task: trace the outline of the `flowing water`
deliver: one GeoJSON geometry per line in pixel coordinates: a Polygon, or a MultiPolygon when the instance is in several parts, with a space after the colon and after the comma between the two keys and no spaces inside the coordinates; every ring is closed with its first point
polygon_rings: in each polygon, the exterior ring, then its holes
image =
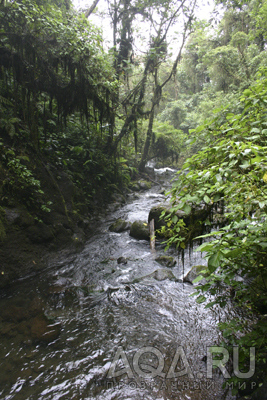
{"type": "MultiPolygon", "coordinates": [[[[120,217],[132,222],[139,219],[146,220],[151,207],[165,201],[161,186],[154,186],[150,191],[133,195],[125,205],[113,212],[109,212],[99,223],[93,237],[88,240],[83,251],[77,254],[58,257],[41,275],[29,277],[15,285],[10,293],[5,293],[0,300],[1,317],[0,322],[1,341],[0,346],[0,399],[12,399],[53,400],[60,399],[137,400],[174,399],[211,400],[224,398],[223,379],[215,370],[212,377],[207,379],[206,346],[216,346],[220,341],[220,334],[216,327],[220,314],[198,305],[190,294],[194,292],[193,286],[168,279],[160,281],[151,276],[133,283],[136,278],[144,277],[163,267],[154,259],[159,255],[165,254],[163,245],[157,244],[156,253],[150,252],[149,243],[131,238],[129,232],[113,233],[108,230],[109,225],[120,217]],[[40,316],[40,308],[56,333],[54,338],[44,341],[37,340],[39,332],[45,323],[44,316],[40,316]],[[118,257],[125,257],[128,264],[117,264],[118,257]]],[[[205,264],[199,254],[186,252],[184,266],[173,249],[168,253],[177,259],[177,265],[171,269],[176,278],[180,278],[194,265],[205,264]]],[[[228,393],[226,399],[233,399],[228,393]]]]}

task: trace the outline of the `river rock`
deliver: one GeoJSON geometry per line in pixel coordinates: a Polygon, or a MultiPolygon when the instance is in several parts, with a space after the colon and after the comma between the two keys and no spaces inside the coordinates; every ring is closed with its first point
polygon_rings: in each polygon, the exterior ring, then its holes
{"type": "Polygon", "coordinates": [[[119,233],[130,229],[131,228],[131,224],[128,222],[124,220],[119,218],[114,223],[109,226],[109,230],[112,232],[114,232],[119,233]]]}
{"type": "Polygon", "coordinates": [[[117,259],[117,263],[120,264],[122,264],[126,265],[127,263],[127,259],[124,257],[120,257],[117,259]]]}
{"type": "Polygon", "coordinates": [[[157,269],[152,273],[143,277],[135,279],[133,282],[133,283],[137,283],[143,280],[150,278],[152,278],[158,281],[170,280],[176,282],[180,282],[180,280],[175,277],[173,273],[169,270],[165,269],[157,269]]]}
{"type": "Polygon", "coordinates": [[[136,220],[131,226],[130,231],[130,236],[140,240],[148,240],[150,239],[149,232],[148,224],[140,220],[136,220]]]}
{"type": "Polygon", "coordinates": [[[198,266],[193,266],[183,279],[183,282],[187,282],[188,283],[193,284],[193,281],[199,276],[201,271],[206,268],[205,266],[201,265],[196,265],[198,266]]]}
{"type": "Polygon", "coordinates": [[[171,268],[175,266],[176,262],[176,261],[173,257],[169,256],[162,255],[164,256],[160,256],[155,259],[157,262],[163,266],[165,266],[171,268]]]}
{"type": "Polygon", "coordinates": [[[138,180],[140,181],[135,181],[131,183],[130,184],[129,186],[132,191],[140,191],[152,189],[151,188],[152,185],[151,182],[143,180],[138,180]]]}
{"type": "Polygon", "coordinates": [[[139,186],[141,190],[147,190],[151,189],[152,184],[151,183],[151,182],[143,180],[139,180],[141,181],[138,181],[139,186]]]}

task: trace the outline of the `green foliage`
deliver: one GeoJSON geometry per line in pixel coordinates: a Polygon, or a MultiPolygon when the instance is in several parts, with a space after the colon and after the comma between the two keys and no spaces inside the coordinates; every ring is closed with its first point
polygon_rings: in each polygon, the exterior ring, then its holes
{"type": "MultiPolygon", "coordinates": [[[[206,253],[207,267],[204,271],[206,282],[197,286],[198,302],[204,302],[212,295],[212,300],[207,304],[207,308],[217,303],[223,307],[234,298],[235,304],[245,309],[247,313],[254,312],[266,315],[267,309],[267,222],[266,218],[267,206],[267,116],[266,112],[267,96],[267,70],[262,69],[256,83],[244,91],[239,101],[243,111],[239,114],[227,113],[226,122],[222,121],[220,111],[213,121],[200,126],[195,132],[204,137],[207,145],[184,164],[184,169],[190,172],[180,175],[171,192],[174,209],[185,209],[185,207],[208,206],[212,212],[214,224],[218,224],[217,212],[224,213],[224,225],[218,231],[199,237],[203,238],[212,237],[211,242],[202,244],[198,249],[206,253]]],[[[241,327],[241,342],[257,348],[257,361],[266,363],[266,354],[264,348],[267,343],[266,332],[261,336],[264,321],[263,317],[250,323],[248,333],[241,327]]],[[[224,326],[233,334],[231,324],[224,326]]]]}
{"type": "Polygon", "coordinates": [[[188,140],[193,146],[185,151],[185,155],[194,153],[205,145],[197,131],[191,131],[204,123],[206,118],[211,118],[214,109],[231,104],[227,112],[239,113],[239,105],[237,100],[242,92],[255,82],[258,69],[265,66],[267,61],[266,45],[267,23],[264,2],[258,1],[248,3],[227,1],[223,3],[226,7],[216,26],[204,21],[196,21],[193,27],[193,31],[188,40],[176,76],[175,83],[171,83],[164,94],[165,100],[165,108],[161,108],[157,118],[161,121],[167,121],[178,129],[182,129],[188,136],[188,140]]]}
{"type": "Polygon", "coordinates": [[[107,197],[109,186],[121,177],[114,159],[107,156],[107,144],[110,140],[112,115],[111,111],[112,97],[118,87],[108,55],[103,50],[100,30],[88,22],[83,15],[75,12],[68,1],[53,2],[48,0],[34,2],[26,0],[16,2],[6,2],[0,6],[0,17],[2,22],[0,40],[0,85],[1,89],[0,106],[0,128],[3,141],[1,149],[3,170],[0,181],[4,195],[2,200],[12,196],[33,208],[47,212],[51,210],[52,204],[48,197],[45,203],[41,198],[45,196],[41,189],[40,180],[36,178],[43,167],[43,162],[46,158],[59,170],[64,169],[91,204],[96,194],[103,193],[103,198],[107,197]],[[39,158],[37,171],[34,171],[35,158],[39,158]]]}
{"type": "Polygon", "coordinates": [[[38,205],[38,198],[44,194],[43,190],[41,188],[40,180],[36,179],[31,170],[29,158],[25,155],[17,155],[14,150],[1,144],[1,165],[4,172],[1,177],[2,179],[1,186],[2,196],[1,200],[6,199],[10,196],[13,196],[21,201],[25,201],[29,206],[38,205]]]}
{"type": "Polygon", "coordinates": [[[162,123],[155,121],[153,128],[153,132],[155,136],[153,145],[151,150],[153,155],[158,159],[165,160],[171,156],[172,162],[177,161],[182,148],[183,147],[185,135],[181,130],[175,129],[168,122],[162,123]]]}

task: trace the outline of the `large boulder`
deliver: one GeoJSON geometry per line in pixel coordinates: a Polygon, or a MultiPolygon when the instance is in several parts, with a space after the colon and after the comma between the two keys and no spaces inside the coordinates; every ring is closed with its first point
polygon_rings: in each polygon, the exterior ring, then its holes
{"type": "Polygon", "coordinates": [[[140,181],[135,181],[129,184],[129,188],[134,191],[142,191],[151,189],[152,184],[151,183],[151,182],[143,180],[138,180],[140,181]]]}
{"type": "Polygon", "coordinates": [[[130,232],[130,236],[140,240],[149,240],[150,238],[148,224],[143,221],[139,220],[137,220],[131,225],[130,232]]]}
{"type": "MultiPolygon", "coordinates": [[[[193,281],[199,276],[201,271],[206,267],[202,265],[196,265],[198,266],[193,266],[183,279],[183,283],[184,282],[188,283],[193,284],[193,281]]],[[[203,278],[202,282],[204,280],[203,278]]]]}
{"type": "Polygon", "coordinates": [[[130,229],[132,224],[120,218],[114,222],[114,223],[109,226],[109,230],[112,232],[114,232],[119,233],[130,229]]]}

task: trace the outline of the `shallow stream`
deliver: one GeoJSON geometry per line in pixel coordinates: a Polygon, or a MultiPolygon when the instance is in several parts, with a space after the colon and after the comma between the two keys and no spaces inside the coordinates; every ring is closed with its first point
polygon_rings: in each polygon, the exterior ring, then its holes
{"type": "MultiPolygon", "coordinates": [[[[10,292],[4,294],[0,300],[1,317],[0,322],[1,339],[0,346],[0,398],[6,400],[12,399],[23,400],[91,399],[106,400],[113,399],[124,400],[189,399],[196,400],[233,399],[229,394],[224,398],[223,378],[214,371],[212,378],[207,379],[206,346],[216,346],[220,341],[220,334],[215,325],[222,316],[217,312],[211,311],[196,303],[194,298],[189,296],[194,292],[194,286],[166,279],[162,281],[149,277],[136,283],[131,283],[137,278],[143,277],[163,267],[154,258],[164,254],[164,245],[157,244],[156,252],[151,252],[148,241],[139,241],[129,236],[129,232],[113,233],[108,230],[109,225],[119,217],[132,222],[140,219],[146,221],[151,207],[164,201],[162,186],[156,185],[149,191],[132,195],[125,205],[115,211],[110,211],[99,223],[93,237],[88,240],[83,251],[77,254],[59,257],[41,275],[29,277],[15,285],[10,292]],[[38,329],[42,329],[43,319],[38,315],[41,308],[56,333],[54,340],[37,341],[38,329]],[[117,264],[118,257],[125,257],[128,264],[117,264]]],[[[205,260],[197,253],[185,253],[184,265],[173,249],[168,253],[178,261],[171,271],[179,279],[194,265],[204,264],[205,260]]],[[[165,171],[158,171],[159,176],[165,171]]]]}

